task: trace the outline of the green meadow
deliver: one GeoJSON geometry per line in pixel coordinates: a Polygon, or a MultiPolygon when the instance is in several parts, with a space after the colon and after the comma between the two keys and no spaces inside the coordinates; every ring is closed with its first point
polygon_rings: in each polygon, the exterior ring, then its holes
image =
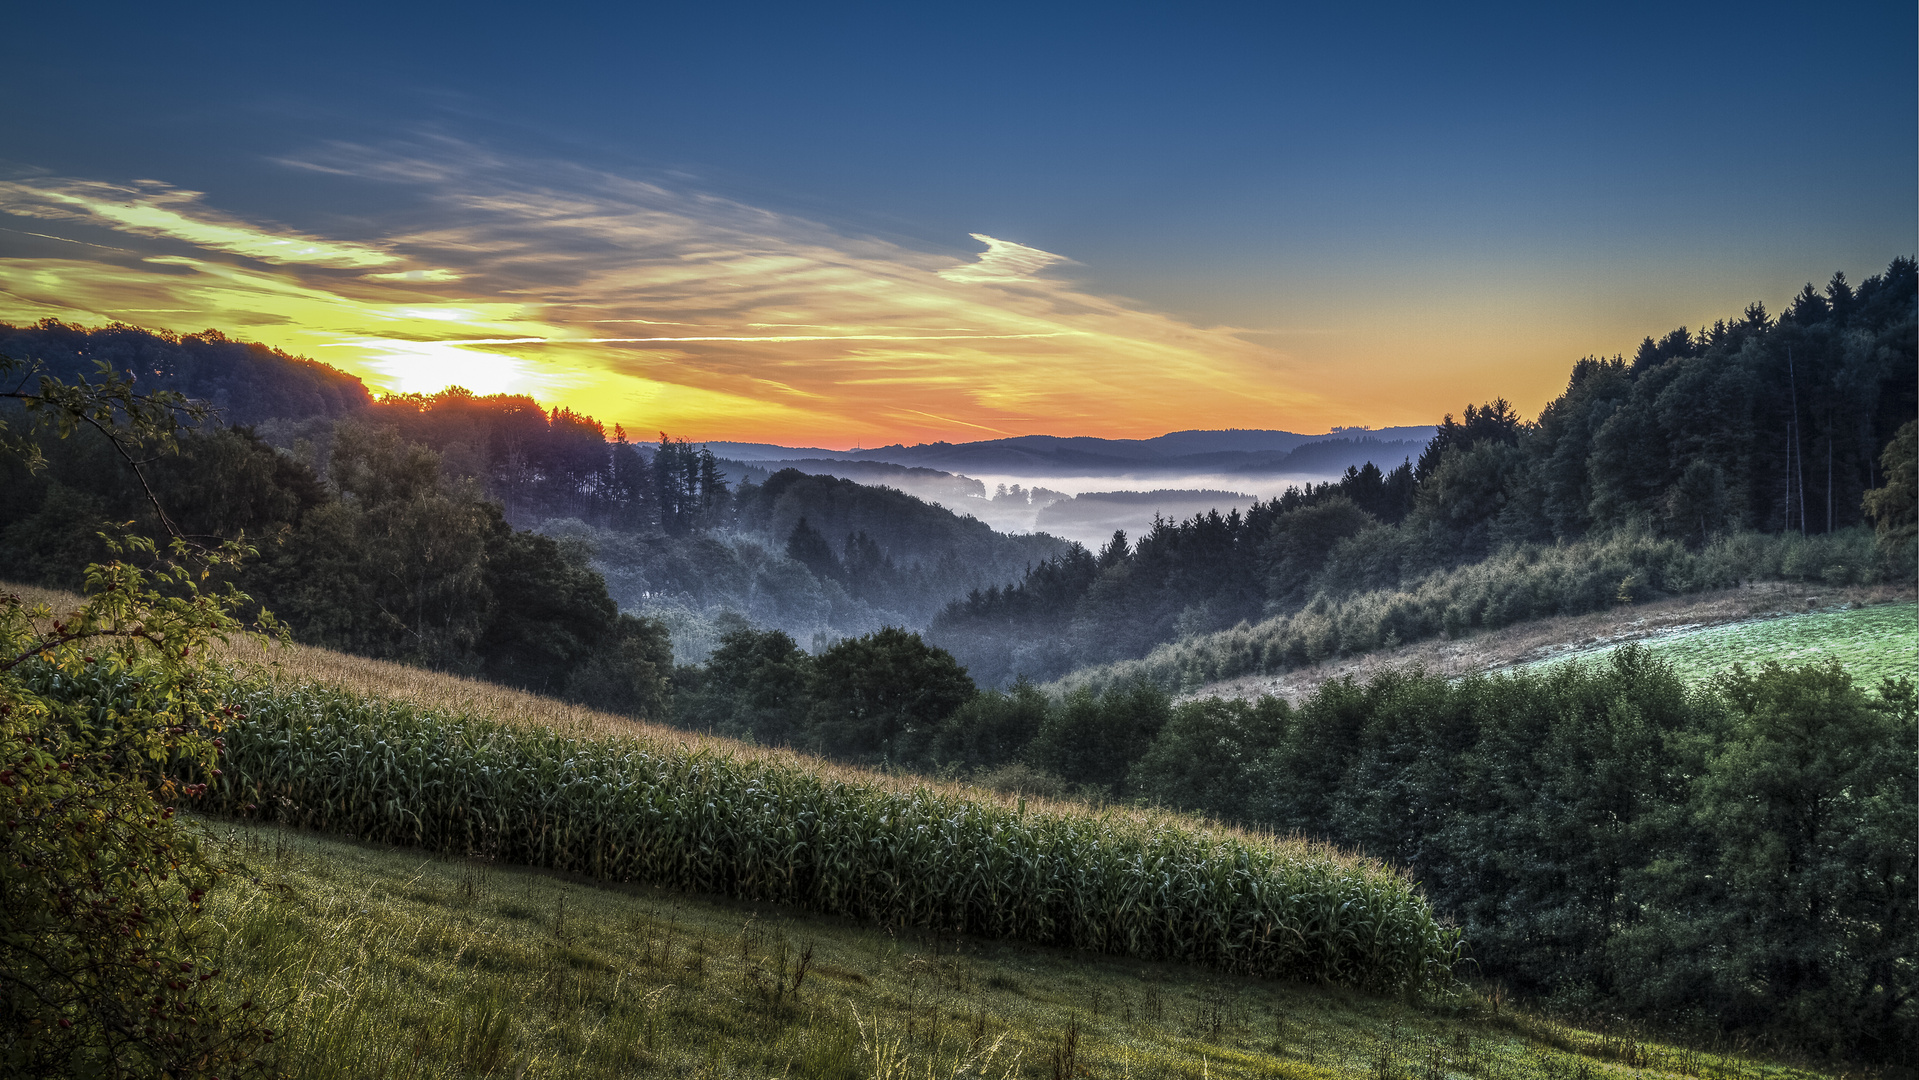
{"type": "MultiPolygon", "coordinates": [[[[1639,642],[1688,680],[1708,679],[1742,664],[1751,670],[1773,660],[1783,665],[1802,665],[1837,658],[1861,686],[1877,686],[1884,678],[1919,676],[1919,604],[1899,603],[1768,618],[1681,632],[1639,642]]],[[[1617,644],[1542,661],[1537,666],[1602,658],[1622,646],[1617,644]]]]}
{"type": "Polygon", "coordinates": [[[288,1074],[313,1078],[594,1077],[628,1076],[846,1078],[1282,1077],[1291,1080],[1592,1080],[1659,1075],[1729,1080],[1797,1080],[1814,1074],[1736,1054],[1664,1045],[1632,1029],[1584,1030],[1516,1011],[1477,994],[1417,1000],[1042,947],[941,935],[644,887],[601,885],[559,874],[319,837],[306,832],[215,824],[220,847],[259,881],[216,890],[205,920],[218,964],[241,975],[248,995],[278,1011],[275,1063],[288,1074]]]}

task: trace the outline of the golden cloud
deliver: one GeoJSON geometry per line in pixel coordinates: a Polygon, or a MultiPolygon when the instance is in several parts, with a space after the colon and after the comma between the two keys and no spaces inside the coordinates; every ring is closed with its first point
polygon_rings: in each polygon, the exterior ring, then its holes
{"type": "Polygon", "coordinates": [[[39,186],[0,181],[0,213],[53,220],[84,221],[143,237],[177,239],[207,250],[242,255],[268,263],[357,268],[385,266],[399,261],[392,255],[365,245],[337,242],[295,232],[270,230],[213,212],[201,205],[201,193],[172,189],[152,181],[129,187],[82,181],[70,181],[39,186]]]}

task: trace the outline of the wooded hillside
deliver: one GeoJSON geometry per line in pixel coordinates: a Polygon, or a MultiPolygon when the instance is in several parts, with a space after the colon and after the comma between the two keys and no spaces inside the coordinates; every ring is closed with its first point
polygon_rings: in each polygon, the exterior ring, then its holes
{"type": "MultiPolygon", "coordinates": [[[[1695,551],[1741,533],[1839,535],[1864,523],[1863,495],[1886,484],[1879,458],[1897,431],[1919,411],[1919,368],[1915,364],[1915,264],[1902,257],[1855,288],[1836,273],[1822,292],[1808,284],[1775,319],[1760,303],[1698,332],[1683,327],[1643,343],[1633,358],[1586,358],[1573,366],[1566,391],[1528,421],[1502,399],[1446,416],[1421,456],[1392,472],[1356,468],[1338,482],[1292,491],[1246,512],[1161,522],[1135,541],[1119,534],[1098,553],[1071,550],[1003,588],[980,590],[942,611],[931,632],[987,683],[1056,676],[1075,667],[1138,657],[1167,642],[1277,618],[1364,593],[1410,593],[1432,576],[1481,561],[1500,549],[1541,549],[1628,532],[1695,551]]],[[[1602,605],[1621,589],[1629,600],[1662,587],[1627,567],[1609,583],[1602,605]]],[[[1479,625],[1481,613],[1461,607],[1450,624],[1415,618],[1423,634],[1479,625]]],[[[1590,588],[1529,615],[1590,610],[1590,588]]],[[[1890,555],[1887,572],[1910,574],[1911,563],[1890,555]]]]}

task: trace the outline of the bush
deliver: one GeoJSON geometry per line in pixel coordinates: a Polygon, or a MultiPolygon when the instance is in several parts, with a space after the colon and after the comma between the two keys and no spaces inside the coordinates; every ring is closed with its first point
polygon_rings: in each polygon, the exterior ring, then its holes
{"type": "MultiPolygon", "coordinates": [[[[86,602],[66,613],[0,594],[0,802],[7,818],[0,836],[0,1071],[10,1076],[92,1075],[235,1076],[259,1071],[259,1052],[272,1038],[260,1009],[206,962],[195,930],[202,900],[222,874],[178,816],[176,802],[206,794],[191,774],[220,776],[221,732],[235,714],[218,701],[219,684],[204,664],[213,643],[240,629],[233,614],[251,602],[236,590],[202,591],[201,583],[232,570],[246,551],[233,543],[214,551],[187,544],[155,501],[150,509],[175,537],[164,553],[150,540],[95,533],[107,560],[85,568],[86,602]]],[[[27,414],[20,432],[0,413],[0,467],[37,472],[46,462],[40,437],[90,430],[136,473],[139,460],[178,449],[177,429],[206,419],[208,411],[171,392],[138,394],[103,362],[96,378],[69,385],[42,374],[36,391],[5,391],[27,414]]],[[[0,355],[0,376],[19,366],[0,355]]]]}
{"type": "Polygon", "coordinates": [[[165,600],[128,563],[116,562],[90,571],[88,603],[60,616],[7,595],[0,601],[0,765],[7,828],[0,832],[0,1071],[10,1075],[241,1075],[258,1069],[258,1054],[271,1039],[263,1011],[209,963],[197,929],[202,899],[224,874],[177,811],[177,804],[197,800],[207,788],[185,774],[215,775],[231,710],[221,705],[218,682],[193,657],[233,625],[226,612],[245,598],[200,597],[179,577],[186,598],[165,600]]]}

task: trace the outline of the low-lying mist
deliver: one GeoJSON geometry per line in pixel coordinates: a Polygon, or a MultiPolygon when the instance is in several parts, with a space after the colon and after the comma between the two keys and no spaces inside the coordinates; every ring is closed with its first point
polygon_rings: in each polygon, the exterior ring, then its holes
{"type": "Polygon", "coordinates": [[[984,484],[984,496],[960,495],[951,484],[917,484],[909,477],[888,478],[885,483],[960,514],[970,515],[1002,533],[1044,532],[1097,549],[1119,529],[1134,539],[1150,529],[1155,516],[1179,521],[1215,509],[1224,514],[1236,508],[1243,513],[1253,502],[1273,498],[1289,488],[1336,480],[1337,474],[1294,473],[1265,475],[1238,473],[1154,473],[1068,476],[989,474],[972,477],[984,484]]]}

